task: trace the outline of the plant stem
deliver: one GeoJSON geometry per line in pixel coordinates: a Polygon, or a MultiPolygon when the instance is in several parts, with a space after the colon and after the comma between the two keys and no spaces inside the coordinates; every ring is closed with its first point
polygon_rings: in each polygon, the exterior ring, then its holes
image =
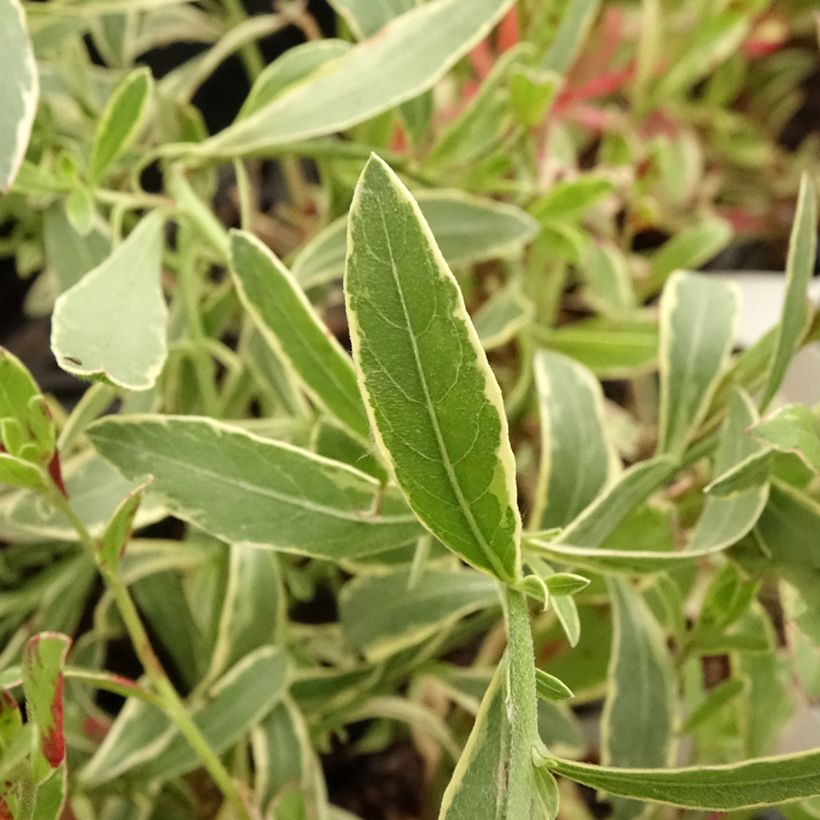
{"type": "Polygon", "coordinates": [[[225,798],[235,809],[240,818],[250,820],[250,815],[229,773],[191,717],[183,701],[172,684],[154,651],[133,600],[119,575],[98,561],[98,552],[95,540],[68,502],[55,486],[49,491],[49,500],[60,511],[75,530],[81,543],[94,557],[101,574],[113,596],[135,651],[159,699],[162,709],[198,755],[202,763],[225,798]]]}

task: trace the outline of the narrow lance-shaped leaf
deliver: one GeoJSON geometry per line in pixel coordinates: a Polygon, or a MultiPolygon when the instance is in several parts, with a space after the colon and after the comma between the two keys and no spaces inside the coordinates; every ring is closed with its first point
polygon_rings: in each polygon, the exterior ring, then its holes
{"type": "Polygon", "coordinates": [[[820,545],[816,535],[820,530],[820,504],[805,493],[783,482],[774,480],[771,485],[768,502],[758,522],[755,532],[771,559],[775,561],[796,564],[806,569],[811,568],[820,569],[820,545]]]}
{"type": "Polygon", "coordinates": [[[485,575],[470,571],[427,571],[416,585],[410,586],[411,570],[401,569],[394,572],[359,577],[345,586],[339,600],[341,624],[347,640],[370,660],[375,662],[433,636],[447,625],[472,612],[497,605],[498,597],[495,583],[485,575]]]}
{"type": "Polygon", "coordinates": [[[322,39],[309,41],[289,49],[269,65],[259,76],[252,87],[241,108],[238,119],[256,112],[294,85],[320,69],[323,65],[336,59],[349,50],[351,44],[346,41],[337,39],[322,39]]]}
{"type": "Polygon", "coordinates": [[[352,361],[314,311],[304,293],[289,272],[265,246],[251,235],[234,231],[231,236],[231,265],[240,298],[259,331],[277,355],[286,362],[314,399],[361,439],[368,439],[369,425],[360,394],[352,361]]]}
{"type": "Polygon", "coordinates": [[[552,771],[580,783],[615,795],[699,810],[730,811],[764,807],[820,795],[820,749],[808,752],[758,759],[731,765],[669,769],[646,769],[612,768],[560,759],[549,759],[543,763],[552,771]]]}
{"type": "MultiPolygon", "coordinates": [[[[609,579],[607,584],[612,604],[613,639],[609,669],[609,690],[602,717],[602,757],[604,765],[635,766],[664,766],[669,762],[673,746],[674,703],[674,677],[671,659],[666,648],[665,635],[641,595],[629,582],[622,579],[609,579]]],[[[641,813],[643,807],[630,801],[615,801],[615,816],[619,818],[635,817],[641,813]]]]}
{"type": "Polygon", "coordinates": [[[571,0],[566,5],[566,9],[560,23],[557,31],[541,63],[541,69],[555,71],[563,74],[568,71],[583,44],[584,40],[596,17],[601,5],[600,0],[571,0]]]}
{"type": "Polygon", "coordinates": [[[55,305],[52,323],[51,346],[60,366],[68,372],[87,377],[101,376],[116,385],[131,390],[144,390],[153,386],[164,364],[167,353],[166,326],[167,312],[160,281],[163,240],[163,217],[156,212],[144,219],[105,261],[59,297],[55,305]]]}
{"type": "Polygon", "coordinates": [[[640,292],[644,296],[654,293],[662,288],[671,274],[676,270],[692,270],[697,269],[719,253],[728,244],[732,237],[732,230],[728,223],[718,218],[711,218],[686,228],[671,238],[654,253],[650,261],[648,279],[641,283],[640,292]]]}
{"type": "Polygon", "coordinates": [[[502,290],[489,299],[473,316],[474,325],[482,345],[486,351],[502,346],[511,340],[532,321],[535,311],[534,306],[521,291],[520,286],[515,282],[511,282],[502,290]]]}
{"type": "Polygon", "coordinates": [[[790,405],[779,409],[770,416],[756,423],[750,431],[755,438],[777,450],[795,454],[816,472],[820,472],[820,420],[811,409],[803,405],[790,405]]]}
{"type": "Polygon", "coordinates": [[[152,494],[165,502],[172,513],[221,539],[334,560],[368,555],[416,540],[421,529],[396,491],[383,491],[376,480],[354,469],[293,446],[264,439],[236,428],[204,419],[188,417],[131,416],[101,420],[88,428],[88,435],[99,452],[130,479],[153,475],[152,494]]]}
{"type": "Polygon", "coordinates": [[[761,412],[767,407],[782,383],[790,362],[800,343],[810,317],[810,311],[807,302],[807,289],[813,273],[817,251],[817,195],[809,176],[804,174],[801,183],[797,206],[790,239],[786,270],[786,291],[768,377],[760,401],[761,412]]]}
{"type": "Polygon", "coordinates": [[[229,547],[228,580],[221,606],[216,638],[213,649],[209,677],[217,675],[247,654],[267,644],[276,643],[280,639],[286,612],[286,600],[278,557],[271,552],[252,548],[243,544],[234,544],[229,547]]]}
{"type": "Polygon", "coordinates": [[[33,764],[33,774],[36,783],[43,782],[61,765],[65,757],[66,746],[63,731],[63,667],[71,642],[69,637],[60,633],[44,632],[29,639],[24,650],[23,663],[23,684],[26,697],[28,718],[36,724],[39,741],[38,751],[33,764]]]}
{"type": "Polygon", "coordinates": [[[465,309],[463,297],[414,199],[393,172],[379,158],[371,157],[359,181],[351,210],[345,292],[354,356],[374,432],[412,509],[435,536],[474,566],[509,581],[520,574],[520,519],[517,508],[514,464],[500,390],[465,309]]]}
{"type": "Polygon", "coordinates": [[[701,275],[679,272],[672,276],[661,298],[661,321],[660,366],[661,388],[658,452],[680,455],[703,420],[727,362],[733,344],[739,295],[736,287],[701,275]]]}
{"type": "Polygon", "coordinates": [[[418,95],[430,88],[474,45],[483,37],[510,6],[513,0],[436,0],[403,15],[376,37],[361,42],[324,69],[275,99],[268,105],[192,150],[207,155],[238,155],[266,150],[297,141],[334,133],[365,121],[418,95]]]}
{"type": "Polygon", "coordinates": [[[146,489],[150,484],[150,480],[136,488],[122,501],[113,514],[98,542],[98,559],[101,566],[107,572],[116,573],[119,559],[125,550],[138,511],[146,489]]]}
{"type": "MultiPolygon", "coordinates": [[[[761,481],[729,497],[709,496],[687,547],[694,552],[726,548],[737,542],[752,529],[765,506],[769,491],[767,481],[761,481]]],[[[730,398],[726,421],[723,426],[714,459],[714,475],[723,475],[737,465],[748,461],[763,449],[747,432],[757,419],[757,413],[749,397],[745,393],[737,392],[730,398]]]]}
{"type": "Polygon", "coordinates": [[[146,67],[141,67],[128,74],[115,89],[97,125],[91,159],[90,168],[91,179],[96,182],[103,178],[113,162],[127,149],[141,126],[150,98],[153,82],[150,70],[146,67]]]}
{"type": "Polygon", "coordinates": [[[39,82],[37,68],[27,29],[25,14],[20,0],[0,0],[0,103],[0,109],[3,113],[0,122],[0,193],[5,193],[10,189],[25,155],[37,108],[39,89],[39,82]]]}
{"type": "Polygon", "coordinates": [[[547,351],[538,351],[534,361],[535,381],[538,395],[541,429],[541,457],[533,520],[535,528],[548,528],[565,525],[581,513],[610,481],[619,467],[617,457],[604,432],[603,396],[599,382],[582,366],[563,355],[547,351]]]}
{"type": "MultiPolygon", "coordinates": [[[[198,755],[160,710],[144,702],[129,701],[120,713],[104,741],[80,774],[80,782],[92,787],[105,783],[137,767],[141,779],[164,780],[194,770],[199,763],[198,755]]],[[[287,683],[288,659],[282,651],[267,645],[246,656],[234,666],[207,691],[207,697],[191,709],[194,722],[215,753],[221,754],[270,711],[283,696],[287,683]]]]}

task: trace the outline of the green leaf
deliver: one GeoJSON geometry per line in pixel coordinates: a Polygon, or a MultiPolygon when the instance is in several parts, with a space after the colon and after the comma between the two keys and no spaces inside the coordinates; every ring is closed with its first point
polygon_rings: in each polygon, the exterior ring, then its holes
{"type": "Polygon", "coordinates": [[[44,490],[47,486],[47,478],[41,467],[31,462],[0,451],[0,484],[35,490],[44,490]]]}
{"type": "MultiPolygon", "coordinates": [[[[463,264],[509,255],[518,251],[536,235],[537,225],[527,213],[513,206],[465,194],[458,191],[433,190],[417,192],[417,201],[448,264],[463,264]]],[[[292,268],[293,276],[306,289],[343,276],[347,246],[347,217],[342,217],[318,233],[300,252],[295,259],[292,268]]]]}
{"type": "Polygon", "coordinates": [[[570,688],[557,677],[548,673],[543,670],[536,668],[535,672],[536,680],[536,691],[539,698],[546,701],[562,701],[574,697],[574,694],[570,688]]]}
{"type": "Polygon", "coordinates": [[[653,370],[657,361],[659,339],[657,322],[639,316],[628,320],[597,317],[580,321],[558,329],[537,328],[537,340],[546,347],[575,360],[592,371],[598,378],[609,379],[630,378],[653,370]]]}
{"type": "Polygon", "coordinates": [[[0,129],[0,193],[6,193],[11,187],[25,155],[37,108],[39,92],[38,72],[27,29],[25,13],[19,0],[0,0],[0,100],[0,109],[3,113],[0,129]]]}
{"type": "Polygon", "coordinates": [[[541,458],[532,519],[534,527],[543,529],[565,525],[579,515],[598,495],[620,469],[618,458],[604,431],[603,393],[599,382],[582,366],[561,354],[542,350],[536,354],[534,364],[535,380],[539,403],[541,431],[541,458]]]}
{"type": "Polygon", "coordinates": [[[548,224],[555,221],[560,222],[579,220],[590,207],[603,197],[613,191],[614,185],[610,179],[596,174],[589,174],[575,179],[556,183],[547,193],[530,206],[530,212],[541,224],[548,224]]]}
{"type": "Polygon", "coordinates": [[[675,470],[674,461],[667,456],[659,456],[634,465],[624,472],[620,478],[591,504],[561,532],[561,541],[578,546],[598,547],[613,532],[620,522],[652,493],[662,486],[675,470]]]}
{"type": "MultiPolygon", "coordinates": [[[[89,787],[101,785],[136,767],[139,779],[162,781],[190,772],[200,764],[198,756],[163,713],[155,707],[129,699],[99,748],[80,774],[80,781],[89,787]]],[[[222,754],[235,743],[279,702],[286,689],[288,666],[287,656],[278,648],[265,646],[246,656],[209,688],[204,698],[192,710],[193,720],[215,753],[222,754]]]]}
{"type": "Polygon", "coordinates": [[[615,795],[688,808],[718,811],[764,807],[820,795],[820,750],[759,759],[731,765],[669,769],[624,769],[603,767],[559,759],[551,759],[543,762],[551,771],[583,784],[615,795]]]}
{"type": "Polygon", "coordinates": [[[33,772],[35,783],[42,783],[64,762],[66,749],[63,731],[63,710],[62,687],[63,666],[72,640],[68,636],[53,632],[44,632],[30,638],[26,644],[23,656],[23,685],[26,697],[28,719],[36,724],[39,743],[37,756],[33,762],[33,772]]]}
{"type": "Polygon", "coordinates": [[[684,53],[678,55],[673,65],[661,76],[653,89],[654,98],[661,101],[678,97],[689,87],[703,77],[709,75],[721,63],[737,51],[748,32],[753,18],[745,8],[733,8],[721,13],[704,15],[686,41],[684,53]]]}
{"type": "Polygon", "coordinates": [[[89,427],[88,434],[97,450],[126,476],[134,480],[146,475],[153,475],[152,494],[162,500],[175,515],[224,540],[335,560],[372,554],[414,541],[421,529],[395,492],[388,490],[381,494],[379,482],[355,469],[283,443],[274,442],[211,420],[186,417],[131,416],[104,419],[89,427]],[[375,512],[380,497],[381,512],[375,512]]]}
{"type": "Polygon", "coordinates": [[[114,90],[99,120],[95,134],[90,165],[91,180],[96,183],[103,179],[113,163],[129,146],[140,129],[149,103],[153,85],[153,79],[149,67],[140,67],[125,76],[114,90]]]}
{"type": "Polygon", "coordinates": [[[757,524],[755,531],[767,554],[772,560],[796,564],[806,568],[820,568],[820,547],[816,535],[820,530],[820,505],[810,497],[787,484],[774,480],[771,485],[768,502],[757,524]]]}
{"type": "MultiPolygon", "coordinates": [[[[261,648],[246,656],[209,689],[207,702],[192,715],[197,726],[215,753],[220,754],[229,748],[274,707],[286,690],[288,665],[287,655],[278,648],[269,646],[261,648]]],[[[141,767],[139,773],[141,778],[166,780],[195,769],[200,763],[198,756],[181,735],[173,730],[172,738],[162,751],[141,767]]]]}
{"type": "Polygon", "coordinates": [[[787,368],[805,333],[811,315],[807,300],[807,291],[814,269],[817,252],[817,195],[809,176],[805,173],[801,180],[799,196],[790,239],[786,270],[786,288],[783,306],[768,378],[764,387],[760,403],[761,410],[765,409],[779,389],[786,374],[787,368]]]}
{"type": "Polygon", "coordinates": [[[661,298],[661,322],[660,365],[661,387],[658,452],[680,455],[704,419],[723,372],[726,368],[734,339],[739,299],[739,292],[736,286],[702,275],[679,272],[672,276],[661,298]]]}
{"type": "Polygon", "coordinates": [[[147,482],[132,491],[117,507],[98,542],[98,555],[100,563],[108,572],[116,572],[120,557],[124,552],[134,526],[136,516],[146,490],[151,482],[147,482]]]}
{"type": "Polygon", "coordinates": [[[516,500],[515,469],[501,393],[468,316],[460,290],[411,194],[382,160],[372,156],[359,181],[351,210],[345,292],[354,356],[374,433],[411,507],[430,531],[469,563],[504,580],[515,580],[520,572],[520,521],[516,500]]]}
{"type": "Polygon", "coordinates": [[[353,365],[348,355],[316,314],[302,290],[281,262],[258,240],[248,234],[235,231],[231,235],[231,266],[238,292],[245,308],[253,320],[258,330],[280,359],[286,362],[314,400],[342,422],[349,430],[361,439],[367,440],[369,433],[368,421],[360,395],[353,365]]]}
{"type": "MultiPolygon", "coordinates": [[[[53,453],[55,434],[54,425],[36,382],[27,368],[14,354],[0,346],[0,444],[12,455],[28,461],[49,459],[53,453]]],[[[3,470],[7,475],[18,474],[22,480],[29,474],[25,469],[8,462],[3,470]]]]}
{"type": "Polygon", "coordinates": [[[625,255],[612,243],[590,242],[587,247],[580,272],[586,284],[586,296],[600,312],[617,319],[634,311],[636,307],[636,298],[633,287],[629,268],[625,255]]]}
{"type": "Polygon", "coordinates": [[[485,351],[499,347],[509,342],[525,327],[531,322],[535,313],[534,305],[521,293],[521,289],[516,282],[511,282],[482,305],[472,318],[478,336],[485,351]]]}
{"type": "Polygon", "coordinates": [[[251,732],[251,744],[254,758],[255,792],[260,805],[265,806],[286,788],[298,782],[302,798],[309,807],[307,816],[321,820],[327,820],[327,796],[321,767],[312,746],[309,731],[304,718],[286,695],[282,702],[251,732]]]}
{"type": "Polygon", "coordinates": [[[68,372],[87,377],[101,376],[116,385],[131,390],[144,390],[153,386],[164,364],[167,352],[166,330],[167,312],[160,281],[164,217],[155,212],[144,219],[107,259],[57,299],[52,320],[51,346],[60,366],[68,372]]]}
{"type": "Polygon", "coordinates": [[[748,687],[747,680],[740,678],[728,678],[709,692],[707,697],[688,717],[680,730],[681,734],[689,733],[703,725],[716,715],[720,714],[730,703],[748,687]]]}
{"type": "Polygon", "coordinates": [[[312,75],[325,65],[339,58],[351,48],[350,43],[337,39],[325,39],[310,41],[289,49],[274,61],[259,75],[244,102],[237,119],[248,116],[260,110],[294,85],[312,75]]]}
{"type": "Polygon", "coordinates": [[[329,0],[337,14],[343,18],[357,39],[370,38],[396,17],[412,9],[417,5],[416,0],[381,0],[375,3],[370,0],[329,0]]]}
{"type": "Polygon", "coordinates": [[[732,237],[731,225],[719,218],[709,218],[697,224],[689,226],[673,236],[654,253],[650,261],[648,277],[640,286],[640,294],[645,297],[662,289],[673,272],[677,270],[695,270],[713,258],[728,245],[732,237]]]}
{"type": "MultiPolygon", "coordinates": [[[[766,503],[769,493],[768,483],[761,482],[728,497],[708,496],[687,548],[697,552],[722,549],[730,546],[738,541],[750,531],[757,521],[766,503]]],[[[739,391],[732,395],[714,458],[714,473],[721,476],[739,464],[746,463],[762,449],[746,431],[757,421],[757,413],[748,395],[739,391]]]]}
{"type": "Polygon", "coordinates": [[[555,71],[562,74],[567,72],[576,58],[597,15],[601,4],[601,0],[569,0],[559,26],[552,39],[549,47],[541,62],[541,69],[555,71]]]}
{"type": "Polygon", "coordinates": [[[470,571],[426,571],[416,584],[411,586],[411,571],[406,568],[385,574],[361,576],[345,586],[339,598],[340,619],[345,636],[351,645],[362,652],[368,660],[376,662],[435,635],[450,624],[470,613],[497,605],[498,597],[495,583],[484,575],[470,571]]]}
{"type": "Polygon", "coordinates": [[[192,150],[197,154],[224,156],[244,155],[344,130],[397,106],[432,87],[471,47],[481,40],[511,5],[511,0],[437,0],[401,16],[379,36],[359,43],[323,70],[295,86],[252,115],[244,118],[192,150]]]}
{"type": "Polygon", "coordinates": [[[285,621],[287,601],[277,556],[268,551],[256,549],[242,544],[234,544],[229,547],[230,552],[227,583],[221,602],[215,643],[213,647],[209,677],[216,676],[251,652],[265,645],[276,643],[281,639],[285,621]]]}
{"type": "MultiPolygon", "coordinates": [[[[602,716],[602,762],[606,765],[616,764],[620,766],[662,766],[669,763],[673,752],[673,740],[675,685],[672,661],[667,649],[665,634],[639,592],[627,580],[612,578],[607,583],[612,605],[613,639],[608,675],[610,684],[602,716]]],[[[615,801],[615,817],[634,817],[641,813],[641,806],[630,802],[615,801]]]]}
{"type": "Polygon", "coordinates": [[[63,292],[75,284],[88,272],[102,263],[111,252],[111,243],[108,237],[98,229],[93,227],[87,235],[83,236],[76,232],[68,219],[64,202],[58,200],[43,212],[43,237],[48,268],[55,276],[59,292],[63,292]]]}
{"type": "Polygon", "coordinates": [[[769,477],[772,469],[773,453],[771,449],[761,448],[720,475],[705,487],[704,491],[712,495],[721,496],[728,496],[765,483],[769,477]]]}
{"type": "Polygon", "coordinates": [[[820,422],[814,412],[804,405],[789,405],[779,409],[768,417],[758,422],[750,429],[750,433],[757,439],[781,451],[793,453],[815,472],[820,472],[820,422]]]}

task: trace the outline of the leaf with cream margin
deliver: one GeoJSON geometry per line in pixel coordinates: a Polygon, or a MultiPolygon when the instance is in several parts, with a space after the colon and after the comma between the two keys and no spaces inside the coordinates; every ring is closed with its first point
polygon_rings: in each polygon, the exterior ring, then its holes
{"type": "Polygon", "coordinates": [[[796,352],[805,333],[811,314],[807,300],[807,291],[814,270],[817,251],[817,194],[808,174],[803,174],[795,216],[790,238],[786,270],[786,285],[784,301],[768,375],[760,402],[761,412],[766,408],[781,386],[790,362],[796,352]]]}
{"type": "Polygon", "coordinates": [[[0,0],[0,103],[0,109],[3,113],[0,122],[0,193],[5,193],[11,188],[26,152],[38,104],[39,90],[38,70],[28,32],[22,3],[17,0],[0,0]]]}
{"type": "Polygon", "coordinates": [[[384,162],[373,155],[359,178],[350,214],[345,296],[354,356],[373,431],[411,507],[425,525],[439,540],[475,567],[508,582],[520,576],[520,520],[516,499],[515,468],[500,390],[467,313],[461,293],[413,196],[384,162]]]}
{"type": "Polygon", "coordinates": [[[512,4],[512,0],[435,0],[400,16],[377,36],[356,45],[343,55],[251,115],[238,121],[202,144],[185,149],[199,156],[240,156],[266,151],[299,141],[332,134],[352,127],[417,96],[433,86],[465,54],[486,35],[512,4]]]}
{"type": "Polygon", "coordinates": [[[360,439],[367,441],[369,434],[369,424],[360,394],[352,361],[315,312],[301,288],[281,262],[259,240],[247,233],[235,231],[230,234],[231,268],[241,301],[262,336],[280,360],[285,361],[313,399],[339,420],[343,425],[360,439]]]}
{"type": "Polygon", "coordinates": [[[167,310],[161,287],[161,267],[164,217],[155,212],[142,220],[123,242],[115,248],[108,258],[57,299],[52,320],[51,347],[61,368],[80,377],[100,377],[128,390],[143,390],[153,387],[166,359],[167,351],[166,328],[167,310]]]}
{"type": "Polygon", "coordinates": [[[796,754],[755,759],[736,764],[672,769],[637,769],[605,767],[554,758],[546,758],[542,764],[554,772],[577,782],[615,795],[705,811],[732,811],[770,806],[820,795],[820,749],[796,754]]]}
{"type": "Polygon", "coordinates": [[[140,67],[128,74],[114,90],[98,123],[95,136],[90,165],[91,181],[98,182],[103,179],[112,164],[129,146],[140,129],[149,104],[153,85],[152,72],[146,67],[140,67]]]}
{"type": "Polygon", "coordinates": [[[456,571],[426,571],[416,583],[411,586],[411,570],[401,569],[389,573],[360,576],[344,586],[339,599],[340,618],[344,634],[352,646],[362,651],[368,660],[375,662],[433,636],[448,625],[470,613],[498,605],[498,595],[495,583],[485,575],[470,570],[456,571]]]}
{"type": "MultiPolygon", "coordinates": [[[[639,592],[627,580],[614,578],[608,581],[607,585],[612,603],[613,641],[609,666],[609,689],[602,716],[602,761],[605,765],[634,766],[662,766],[670,762],[673,746],[675,680],[671,657],[666,647],[666,636],[639,592]]],[[[633,801],[616,800],[613,805],[615,818],[637,817],[642,813],[644,807],[633,801]]]]}
{"type": "Polygon", "coordinates": [[[152,474],[151,494],[163,502],[172,513],[223,540],[332,560],[349,559],[372,554],[414,541],[422,530],[396,491],[382,488],[377,480],[350,467],[293,446],[255,436],[240,429],[199,417],[134,416],[104,418],[89,427],[87,433],[99,453],[132,481],[152,474]]]}
{"type": "Polygon", "coordinates": [[[757,422],[750,430],[751,435],[761,442],[779,451],[794,453],[809,467],[816,473],[820,473],[820,419],[808,406],[795,404],[782,407],[769,416],[757,422]]]}
{"type": "Polygon", "coordinates": [[[703,275],[677,271],[670,279],[661,297],[660,342],[659,360],[661,384],[658,453],[681,454],[704,419],[729,359],[734,339],[739,305],[739,290],[737,286],[703,275]]]}
{"type": "Polygon", "coordinates": [[[581,513],[611,481],[620,469],[618,458],[605,433],[603,395],[600,384],[586,368],[569,358],[551,351],[541,350],[535,356],[534,369],[541,425],[541,458],[532,519],[535,527],[544,529],[565,525],[581,513]]]}

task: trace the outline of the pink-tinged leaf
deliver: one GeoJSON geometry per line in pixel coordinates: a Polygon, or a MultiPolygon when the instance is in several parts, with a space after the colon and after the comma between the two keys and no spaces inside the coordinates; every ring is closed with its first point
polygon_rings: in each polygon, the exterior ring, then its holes
{"type": "MultiPolygon", "coordinates": [[[[12,742],[22,727],[22,716],[17,702],[10,692],[4,690],[0,690],[0,754],[12,742]]],[[[0,818],[2,818],[2,813],[0,813],[0,818]]]]}
{"type": "Polygon", "coordinates": [[[26,644],[23,661],[23,683],[27,704],[28,719],[36,724],[41,753],[48,767],[40,766],[38,760],[34,761],[35,779],[42,781],[50,775],[48,768],[55,771],[65,758],[65,740],[63,732],[63,666],[72,640],[67,635],[51,632],[44,632],[32,637],[26,644]]]}

